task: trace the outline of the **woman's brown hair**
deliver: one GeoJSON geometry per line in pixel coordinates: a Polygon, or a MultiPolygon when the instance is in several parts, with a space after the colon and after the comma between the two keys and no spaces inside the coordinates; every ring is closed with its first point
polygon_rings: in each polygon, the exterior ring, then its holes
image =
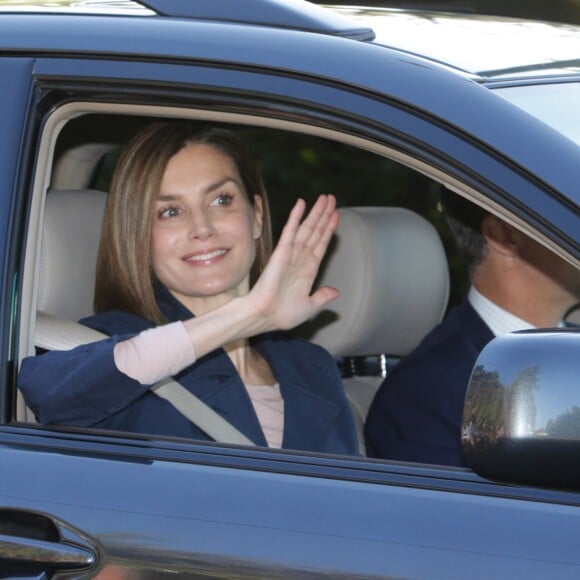
{"type": "Polygon", "coordinates": [[[264,268],[272,250],[271,224],[267,196],[257,164],[237,135],[230,130],[214,127],[200,127],[188,121],[173,121],[152,123],[133,138],[120,156],[113,176],[102,228],[97,261],[94,308],[96,312],[119,310],[133,313],[159,324],[164,323],[165,319],[158,306],[155,297],[156,278],[152,267],[151,250],[151,234],[154,204],[158,194],[165,169],[170,159],[181,150],[193,144],[203,144],[213,147],[233,160],[240,174],[249,202],[254,206],[254,195],[262,197],[263,215],[262,234],[256,244],[256,257],[250,273],[250,284],[254,283],[264,268]]]}

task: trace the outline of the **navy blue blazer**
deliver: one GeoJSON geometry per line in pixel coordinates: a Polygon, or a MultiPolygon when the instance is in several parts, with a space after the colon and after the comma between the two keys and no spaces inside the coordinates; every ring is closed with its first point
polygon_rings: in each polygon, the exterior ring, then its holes
{"type": "Polygon", "coordinates": [[[464,466],[461,449],[461,426],[464,401],[469,379],[478,355],[487,343],[493,339],[493,333],[471,306],[466,298],[436,327],[431,331],[414,351],[393,367],[382,384],[370,408],[365,427],[365,437],[368,456],[388,459],[449,465],[464,466]]]}
{"type": "MultiPolygon", "coordinates": [[[[172,405],[151,392],[148,385],[143,385],[118,371],[114,363],[113,349],[115,344],[153,326],[150,322],[132,314],[117,311],[102,313],[81,321],[85,325],[108,334],[111,338],[67,351],[54,351],[24,359],[19,377],[19,386],[27,403],[41,424],[88,427],[207,440],[208,436],[179,413],[172,405]]],[[[335,360],[321,347],[288,334],[275,332],[255,337],[251,343],[269,364],[280,386],[285,412],[282,448],[299,450],[356,455],[358,451],[356,429],[335,360]]],[[[219,349],[201,358],[174,378],[242,432],[259,446],[268,446],[247,391],[235,367],[223,349],[219,349]]],[[[163,288],[159,295],[160,308],[169,321],[183,320],[193,317],[191,313],[163,288]]]]}

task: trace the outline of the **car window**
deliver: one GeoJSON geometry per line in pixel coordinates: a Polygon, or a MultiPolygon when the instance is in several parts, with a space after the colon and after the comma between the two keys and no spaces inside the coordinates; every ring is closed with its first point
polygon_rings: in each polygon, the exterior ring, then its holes
{"type": "MultiPolygon", "coordinates": [[[[278,238],[282,226],[297,197],[302,196],[310,206],[320,193],[333,193],[341,210],[357,207],[374,208],[399,208],[419,216],[434,227],[434,234],[447,251],[447,263],[452,273],[451,300],[445,304],[458,300],[466,285],[466,272],[460,260],[455,256],[448,229],[441,215],[439,200],[441,184],[398,162],[359,148],[325,138],[277,129],[248,125],[216,123],[240,134],[259,161],[270,200],[274,240],[278,238]]],[[[87,114],[67,121],[56,139],[46,202],[46,213],[40,221],[40,228],[45,228],[41,244],[41,258],[47,260],[45,253],[54,252],[68,263],[51,265],[49,257],[41,277],[33,276],[34,293],[39,295],[39,308],[48,314],[75,320],[88,315],[86,297],[81,300],[67,294],[78,282],[65,280],[75,275],[75,268],[65,270],[79,253],[88,261],[95,260],[96,251],[94,239],[98,233],[93,218],[77,218],[83,232],[50,225],[53,219],[62,220],[64,211],[76,212],[74,205],[86,203],[86,216],[102,211],[102,201],[91,199],[92,191],[101,192],[103,200],[110,187],[110,182],[120,151],[138,130],[157,119],[150,116],[87,114]],[[61,195],[64,201],[58,201],[59,210],[51,209],[61,195]]],[[[330,347],[340,373],[346,378],[361,374],[372,380],[372,388],[359,400],[351,400],[352,410],[357,416],[360,446],[364,453],[362,424],[366,410],[389,365],[394,365],[401,356],[401,352],[383,352],[379,346],[367,345],[368,352],[353,352],[353,356],[337,347],[330,347]]],[[[329,337],[307,325],[295,331],[328,347],[329,337]]],[[[376,255],[387,264],[389,255],[400,253],[402,249],[395,247],[375,248],[376,255]]],[[[356,262],[368,260],[369,256],[352,256],[353,264],[343,264],[343,268],[355,270],[356,262]]],[[[83,275],[82,292],[90,294],[92,277],[83,275]]],[[[36,421],[30,409],[21,410],[18,417],[36,421]]],[[[53,347],[37,344],[34,351],[40,354],[53,347]]],[[[67,221],[75,221],[74,212],[67,221]]]]}
{"type": "Polygon", "coordinates": [[[552,126],[578,144],[580,144],[580,124],[577,105],[580,94],[580,82],[564,82],[551,84],[533,85],[525,87],[508,87],[495,89],[496,93],[552,126]],[[552,105],[555,101],[559,103],[557,114],[552,105]]]}
{"type": "MultiPolygon", "coordinates": [[[[433,259],[421,250],[408,249],[407,242],[374,240],[372,249],[359,247],[340,268],[339,279],[346,286],[344,300],[361,292],[365,297],[378,280],[398,280],[401,273],[419,272],[421,282],[411,284],[422,287],[423,297],[413,305],[409,302],[410,288],[398,287],[399,296],[378,293],[383,300],[377,311],[383,318],[358,316],[359,302],[352,309],[356,314],[348,324],[362,324],[363,328],[333,326],[332,317],[323,312],[319,318],[296,329],[295,333],[323,346],[330,352],[343,379],[351,411],[355,420],[361,453],[366,453],[363,430],[368,409],[383,379],[464,296],[469,286],[467,267],[458,254],[442,212],[441,194],[450,192],[442,183],[399,161],[362,148],[325,137],[248,123],[224,123],[217,120],[214,124],[237,131],[251,147],[260,164],[270,199],[274,236],[276,240],[287,215],[299,195],[311,205],[319,193],[334,193],[341,211],[347,211],[345,224],[352,208],[365,208],[374,213],[377,208],[406,212],[388,218],[396,222],[409,214],[417,216],[433,230],[432,238],[442,249],[442,259],[433,259]],[[371,281],[363,278],[359,266],[368,263],[373,273],[371,281]],[[340,339],[342,334],[356,336],[360,343],[340,339]],[[389,319],[390,312],[397,312],[398,318],[389,319]]],[[[84,193],[95,191],[107,195],[120,150],[144,125],[166,117],[87,113],[67,120],[58,135],[48,172],[49,183],[47,201],[63,193],[72,200],[80,200],[84,193]]],[[[78,312],[74,310],[75,300],[66,296],[66,309],[47,313],[75,320],[91,314],[82,303],[78,312]]],[[[52,244],[64,244],[61,249],[74,247],[86,257],[86,250],[95,260],[96,250],[94,241],[86,249],[60,231],[52,244]]],[[[39,284],[51,280],[47,270],[33,276],[31,293],[39,296],[38,308],[45,310],[41,302],[46,292],[39,284]]],[[[20,399],[17,417],[35,423],[38,418],[20,399]]],[[[57,286],[50,289],[62,303],[60,285],[68,278],[57,275],[54,279],[57,286]]],[[[34,345],[31,336],[28,354],[45,352],[46,344],[34,345]]],[[[102,211],[102,201],[97,201],[87,212],[102,211]]],[[[335,277],[334,268],[323,266],[323,281],[326,267],[335,277]]],[[[114,430],[124,431],[122,425],[117,425],[114,430]]],[[[44,215],[37,226],[42,229],[44,215]]]]}

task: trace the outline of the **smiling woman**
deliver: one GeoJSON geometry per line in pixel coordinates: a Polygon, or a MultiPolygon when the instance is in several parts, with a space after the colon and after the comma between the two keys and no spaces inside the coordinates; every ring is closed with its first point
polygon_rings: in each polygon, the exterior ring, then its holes
{"type": "MultiPolygon", "coordinates": [[[[198,245],[196,252],[206,252],[216,238],[215,225],[211,225],[218,215],[230,216],[232,208],[245,207],[247,220],[255,219],[261,230],[247,236],[246,243],[252,253],[241,267],[254,283],[262,271],[271,253],[272,239],[267,195],[257,165],[233,132],[210,127],[200,129],[194,123],[153,123],[137,135],[128,146],[119,160],[111,185],[97,267],[97,280],[95,296],[95,311],[121,309],[160,323],[166,321],[156,302],[154,286],[160,275],[181,278],[191,268],[183,268],[182,258],[192,251],[191,243],[187,243],[185,249],[177,258],[178,273],[169,274],[176,267],[171,259],[161,253],[176,250],[167,246],[177,242],[178,232],[189,228],[198,245]],[[203,242],[191,230],[203,222],[213,230],[203,242]],[[235,203],[226,210],[215,206],[218,195],[231,196],[235,203]],[[208,223],[209,212],[213,216],[208,223]]],[[[184,281],[174,279],[176,292],[184,281]]],[[[192,290],[181,288],[182,293],[191,294],[192,290]]],[[[220,227],[219,241],[225,236],[220,227]]],[[[196,278],[200,275],[197,270],[195,284],[202,283],[196,278]]],[[[215,276],[215,267],[209,274],[215,276]]],[[[168,279],[158,280],[166,284],[168,279]]]]}
{"type": "Polygon", "coordinates": [[[353,420],[334,359],[320,347],[278,331],[291,329],[317,313],[338,294],[334,288],[322,287],[312,292],[313,281],[339,220],[333,196],[320,196],[304,219],[305,201],[297,200],[275,250],[269,258],[271,239],[267,199],[259,172],[236,136],[228,130],[197,127],[186,122],[152,124],[133,139],[118,162],[106,208],[98,260],[94,316],[81,322],[111,337],[67,352],[54,351],[23,361],[19,387],[41,423],[117,429],[125,431],[208,439],[202,431],[149,390],[153,384],[172,375],[258,445],[356,455],[358,446],[353,420]]]}

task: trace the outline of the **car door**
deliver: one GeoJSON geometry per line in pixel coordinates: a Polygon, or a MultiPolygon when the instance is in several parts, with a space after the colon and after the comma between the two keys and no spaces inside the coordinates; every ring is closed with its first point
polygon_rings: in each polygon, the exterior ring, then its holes
{"type": "MultiPolygon", "coordinates": [[[[320,81],[313,75],[249,66],[215,66],[213,62],[177,63],[52,57],[38,57],[33,68],[22,69],[20,87],[11,91],[10,103],[29,102],[25,124],[23,104],[0,114],[12,142],[21,143],[20,164],[10,200],[12,230],[6,230],[10,248],[2,254],[4,277],[2,282],[3,376],[4,423],[0,426],[0,462],[4,466],[0,486],[0,570],[26,577],[92,576],[106,578],[217,577],[253,578],[494,577],[574,577],[580,568],[576,546],[579,494],[505,485],[484,480],[469,470],[393,463],[374,460],[232,446],[101,431],[43,427],[15,416],[14,406],[15,367],[30,348],[29,324],[34,305],[32,266],[24,260],[26,239],[34,235],[34,208],[44,194],[51,138],[68,118],[105,109],[120,114],[167,114],[261,124],[307,132],[313,127],[337,140],[354,136],[361,147],[389,154],[466,190],[474,190],[533,225],[542,234],[568,251],[577,240],[567,203],[558,199],[544,183],[474,135],[390,93],[385,80],[382,91],[335,75],[333,82],[320,81]]],[[[563,147],[562,173],[570,167],[565,144],[539,127],[536,133],[563,147]]],[[[495,144],[510,148],[507,137],[499,135],[495,144]]],[[[479,89],[469,87],[467,93],[482,101],[479,89]]],[[[497,104],[497,115],[505,115],[507,104],[497,104]]],[[[11,178],[8,166],[1,177],[11,178]]],[[[368,46],[369,59],[376,51],[368,46]]]]}

